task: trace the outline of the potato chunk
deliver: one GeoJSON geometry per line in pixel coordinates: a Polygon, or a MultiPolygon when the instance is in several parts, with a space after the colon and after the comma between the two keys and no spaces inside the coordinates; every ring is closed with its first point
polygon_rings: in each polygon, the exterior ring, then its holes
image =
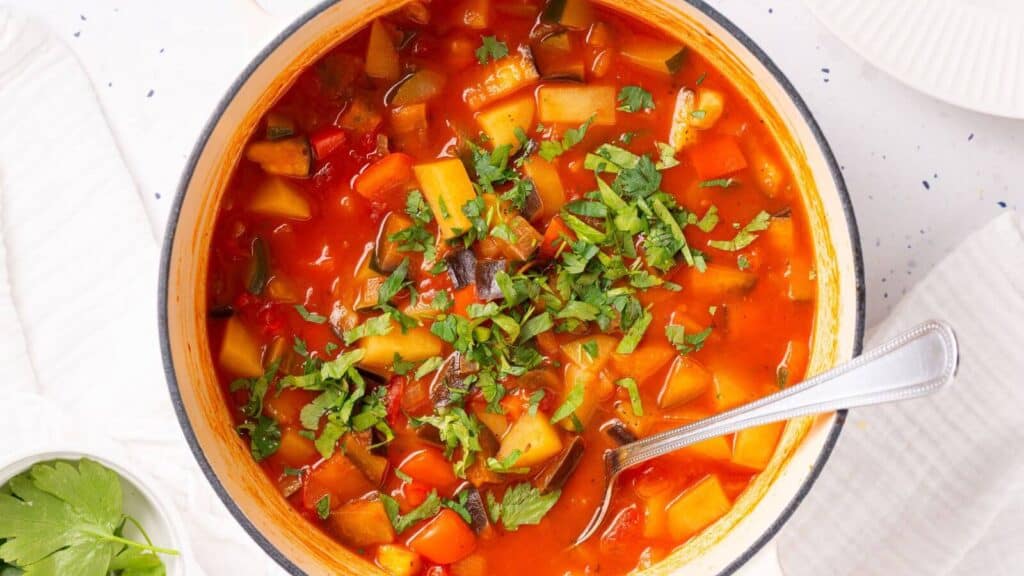
{"type": "Polygon", "coordinates": [[[682,541],[694,535],[708,526],[725,514],[731,508],[731,502],[725,493],[717,476],[709,475],[687,490],[678,497],[669,505],[667,522],[670,536],[676,541],[682,541]]]}
{"type": "Polygon", "coordinates": [[[508,431],[502,441],[498,454],[498,459],[503,460],[518,449],[520,454],[516,461],[514,466],[531,467],[541,463],[558,454],[563,447],[558,432],[551,424],[547,415],[538,412],[534,416],[525,411],[508,431]]]}

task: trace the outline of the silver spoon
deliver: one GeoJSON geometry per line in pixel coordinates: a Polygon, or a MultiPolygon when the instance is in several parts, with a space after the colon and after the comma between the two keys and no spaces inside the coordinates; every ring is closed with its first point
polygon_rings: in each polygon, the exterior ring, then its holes
{"type": "Polygon", "coordinates": [[[617,477],[624,470],[695,443],[748,428],[808,415],[915,398],[938,391],[952,381],[959,363],[957,339],[951,327],[941,321],[930,321],[911,330],[853,360],[803,382],[766,397],[705,419],[605,451],[605,488],[603,502],[574,544],[580,544],[595,534],[607,515],[617,477]]]}

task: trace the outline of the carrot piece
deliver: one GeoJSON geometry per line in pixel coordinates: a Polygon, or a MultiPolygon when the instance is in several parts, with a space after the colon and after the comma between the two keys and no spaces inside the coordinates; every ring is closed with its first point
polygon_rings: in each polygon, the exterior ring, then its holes
{"type": "Polygon", "coordinates": [[[315,153],[315,157],[322,160],[338,150],[347,140],[347,136],[344,130],[331,126],[320,129],[310,136],[310,141],[315,153]]]}
{"type": "Polygon", "coordinates": [[[574,240],[575,238],[573,233],[559,216],[555,216],[549,223],[542,240],[540,250],[540,255],[549,259],[553,259],[559,252],[561,245],[565,243],[566,239],[570,241],[574,240]]]}
{"type": "Polygon", "coordinates": [[[441,452],[433,448],[424,448],[409,455],[398,467],[402,472],[419,481],[438,488],[445,488],[452,487],[459,481],[454,473],[452,464],[443,456],[441,452]]]}
{"type": "Polygon", "coordinates": [[[304,507],[311,510],[315,509],[318,502],[325,496],[330,496],[330,503],[333,508],[345,502],[363,496],[375,488],[351,461],[339,450],[330,458],[322,462],[312,470],[303,488],[302,498],[304,507]]]}
{"type": "Polygon", "coordinates": [[[369,200],[383,202],[393,207],[400,208],[404,202],[404,196],[400,198],[394,197],[394,193],[413,178],[412,167],[415,159],[405,153],[391,153],[370,165],[355,180],[354,187],[357,193],[369,200]]]}
{"type": "Polygon", "coordinates": [[[445,507],[431,520],[411,537],[407,543],[408,547],[420,554],[432,562],[439,564],[451,564],[471,554],[477,547],[476,535],[457,513],[445,507]]]}
{"type": "Polygon", "coordinates": [[[554,355],[559,349],[559,345],[556,335],[551,331],[546,331],[536,336],[537,345],[543,353],[549,356],[554,355]]]}
{"type": "Polygon", "coordinates": [[[698,176],[702,179],[713,179],[747,168],[747,161],[740,147],[733,137],[723,136],[703,143],[690,149],[689,156],[698,176]]]}
{"type": "Polygon", "coordinates": [[[468,308],[471,304],[479,302],[475,285],[472,284],[454,291],[454,300],[452,313],[469,318],[468,308]]]}
{"type": "Polygon", "coordinates": [[[526,404],[521,396],[511,395],[506,395],[500,402],[501,405],[508,419],[517,420],[525,410],[526,404]]]}

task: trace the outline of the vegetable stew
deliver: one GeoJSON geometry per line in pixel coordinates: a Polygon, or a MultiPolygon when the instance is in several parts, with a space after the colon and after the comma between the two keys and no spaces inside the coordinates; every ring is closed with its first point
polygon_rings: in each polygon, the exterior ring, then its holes
{"type": "Polygon", "coordinates": [[[712,415],[799,381],[805,373],[816,294],[813,250],[800,191],[771,134],[734,86],[699,54],[648,25],[583,0],[435,0],[408,4],[344,41],[304,72],[254,130],[219,210],[208,274],[209,333],[212,352],[240,435],[278,490],[312,523],[390,574],[471,576],[519,574],[523,558],[544,557],[530,571],[541,574],[618,574],[652,564],[720,518],[773,456],[784,425],[771,425],[704,442],[625,473],[601,537],[570,547],[600,501],[604,449],[712,415]]]}

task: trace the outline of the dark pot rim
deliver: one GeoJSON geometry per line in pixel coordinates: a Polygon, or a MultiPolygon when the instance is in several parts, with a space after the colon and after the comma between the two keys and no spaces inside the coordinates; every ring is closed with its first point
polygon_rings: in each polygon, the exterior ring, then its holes
{"type": "MultiPolygon", "coordinates": [[[[169,215],[162,249],[158,293],[158,313],[160,328],[160,343],[165,373],[172,402],[179,422],[188,444],[200,467],[220,499],[243,528],[265,552],[290,574],[301,575],[307,574],[290,560],[254,526],[230,496],[210,465],[198,441],[182,402],[170,347],[167,309],[171,256],[182,204],[198,161],[216,125],[226,109],[257,68],[287,39],[299,29],[335,4],[347,0],[324,0],[297,18],[263,48],[234,81],[209,118],[189,158],[179,183],[169,215]]],[[[683,0],[720,26],[746,49],[772,74],[796,107],[813,134],[815,141],[827,163],[842,205],[853,254],[856,298],[856,322],[854,338],[854,356],[862,352],[866,312],[863,258],[859,231],[851,199],[837,161],[820,127],[806,103],[788,78],[759,46],[736,25],[702,0],[683,0]]],[[[821,473],[833,450],[846,420],[847,410],[838,412],[824,444],[810,472],[796,493],[774,521],[755,541],[717,575],[726,576],[733,574],[763,548],[780,530],[803,500],[821,473]]]]}

